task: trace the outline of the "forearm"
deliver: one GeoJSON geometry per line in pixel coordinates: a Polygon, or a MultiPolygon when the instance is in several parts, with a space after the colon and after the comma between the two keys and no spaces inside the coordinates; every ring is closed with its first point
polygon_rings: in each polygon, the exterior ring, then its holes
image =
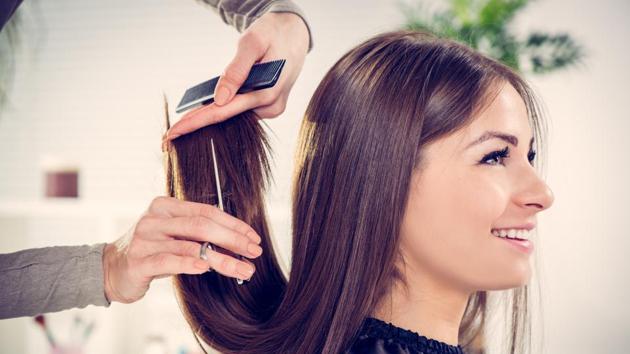
{"type": "Polygon", "coordinates": [[[218,12],[224,22],[236,28],[239,32],[243,32],[252,23],[258,18],[267,12],[286,13],[293,13],[300,17],[304,23],[309,33],[309,45],[308,52],[313,48],[313,42],[312,31],[304,13],[293,1],[287,0],[202,0],[200,1],[210,6],[218,12]]]}
{"type": "Polygon", "coordinates": [[[71,308],[82,308],[88,305],[110,306],[104,292],[103,257],[104,243],[95,245],[51,247],[25,250],[8,254],[0,254],[0,318],[7,318],[25,316],[32,316],[43,313],[60,311],[71,308]]]}

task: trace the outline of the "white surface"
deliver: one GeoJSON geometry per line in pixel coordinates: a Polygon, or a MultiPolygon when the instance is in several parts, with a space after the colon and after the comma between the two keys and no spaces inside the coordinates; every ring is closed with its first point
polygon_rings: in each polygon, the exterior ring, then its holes
{"type": "MultiPolygon", "coordinates": [[[[24,41],[25,48],[38,47],[17,57],[18,66],[11,104],[0,119],[0,200],[37,200],[43,192],[40,156],[50,155],[81,163],[80,195],[91,205],[148,201],[163,192],[160,140],[163,129],[161,94],[164,90],[174,105],[182,91],[177,89],[220,73],[233,54],[238,34],[210,11],[189,0],[41,1],[39,8],[40,27],[26,26],[24,41]]],[[[630,297],[627,273],[630,263],[626,253],[630,246],[628,213],[630,169],[628,161],[630,123],[627,111],[629,73],[627,69],[630,3],[626,1],[549,0],[533,3],[514,23],[518,34],[536,30],[570,33],[590,51],[586,67],[531,80],[545,102],[552,122],[546,177],[556,197],[554,206],[539,217],[541,243],[537,249],[542,260],[546,353],[622,353],[630,344],[630,308],[624,300],[630,297]]],[[[300,1],[311,21],[316,43],[292,92],[286,112],[279,118],[268,121],[275,133],[273,143],[276,154],[274,173],[276,185],[269,195],[275,210],[289,206],[293,151],[299,123],[310,96],[327,69],[353,45],[375,33],[395,28],[402,20],[395,1],[322,1],[300,1]]],[[[106,309],[94,309],[95,315],[107,317],[101,329],[109,335],[95,334],[89,353],[138,353],[142,342],[142,331],[151,323],[189,335],[188,327],[161,323],[142,312],[153,301],[147,298],[143,303],[106,309]],[[121,323],[134,327],[131,332],[118,329],[121,323]]],[[[3,218],[0,242],[9,248],[27,245],[10,230],[30,234],[38,243],[61,242],[60,238],[44,241],[37,233],[45,231],[68,236],[71,242],[111,241],[117,237],[116,232],[98,227],[99,238],[85,231],[94,227],[88,214],[76,219],[46,217],[36,221],[15,216],[3,218]]],[[[0,352],[43,353],[45,340],[23,320],[0,321],[0,352]],[[28,336],[21,339],[18,328],[28,326],[28,336]]],[[[288,219],[281,216],[274,221],[276,239],[285,257],[289,254],[288,219]]],[[[150,314],[160,317],[162,308],[152,308],[150,314]]],[[[2,210],[11,214],[11,206],[2,202],[2,210]]],[[[21,211],[40,208],[23,204],[21,211]]]]}

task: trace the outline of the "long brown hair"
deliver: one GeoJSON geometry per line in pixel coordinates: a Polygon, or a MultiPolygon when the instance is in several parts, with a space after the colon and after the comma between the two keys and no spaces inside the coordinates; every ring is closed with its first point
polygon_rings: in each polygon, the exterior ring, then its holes
{"type": "MultiPolygon", "coordinates": [[[[511,83],[525,102],[540,153],[545,130],[539,107],[529,85],[512,69],[457,42],[422,32],[396,31],[375,36],[352,49],[333,65],[318,86],[308,106],[300,131],[292,198],[292,261],[288,282],[278,265],[266,221],[263,194],[269,175],[267,140],[258,120],[249,112],[178,138],[166,155],[168,194],[182,199],[216,204],[209,139],[213,137],[222,168],[221,179],[232,203],[229,212],[251,225],[262,237],[263,255],[253,260],[257,270],[251,281],[239,286],[231,279],[210,272],[200,276],[178,275],[175,282],[184,313],[195,334],[214,349],[229,353],[339,353],[349,348],[366,318],[397,281],[405,282],[395,264],[399,258],[399,233],[413,171],[423,167],[423,146],[467,126],[479,111],[493,100],[502,82],[511,83]]],[[[483,329],[487,314],[487,291],[479,291],[469,298],[459,332],[460,344],[468,354],[484,352],[483,329]]],[[[523,352],[530,337],[528,314],[528,285],[512,290],[508,311],[509,335],[507,353],[523,352]]]]}

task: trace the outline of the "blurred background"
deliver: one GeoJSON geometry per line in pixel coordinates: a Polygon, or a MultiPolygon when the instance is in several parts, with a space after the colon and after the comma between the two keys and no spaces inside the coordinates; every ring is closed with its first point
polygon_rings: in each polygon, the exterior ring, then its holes
{"type": "MultiPolygon", "coordinates": [[[[497,55],[522,71],[544,103],[550,128],[545,176],[556,197],[554,206],[538,216],[537,261],[540,267],[541,320],[537,330],[544,335],[542,353],[625,353],[630,345],[630,307],[625,300],[630,298],[630,259],[625,255],[630,246],[630,200],[629,133],[627,56],[630,52],[630,1],[545,0],[528,1],[430,1],[297,1],[309,18],[315,45],[291,94],[285,113],[267,122],[272,132],[274,185],[270,188],[267,201],[276,247],[288,270],[291,245],[289,230],[290,184],[298,129],[309,98],[328,68],[348,49],[374,34],[414,24],[474,39],[474,10],[464,11],[469,3],[517,4],[510,12],[493,11],[496,28],[485,27],[495,41],[478,40],[478,49],[497,55]]],[[[220,74],[234,54],[239,34],[209,8],[193,0],[78,1],[74,0],[25,1],[16,14],[15,32],[2,31],[2,78],[6,92],[2,92],[0,118],[0,254],[33,247],[88,244],[114,241],[133,225],[154,197],[165,193],[160,143],[164,128],[162,93],[175,105],[186,87],[220,74]],[[60,179],[77,187],[67,190],[58,188],[60,179]]],[[[197,345],[177,306],[169,279],[155,280],[145,299],[130,305],[113,304],[110,308],[91,307],[46,315],[53,332],[60,342],[82,341],[83,353],[197,353],[197,345]]],[[[30,317],[0,321],[0,353],[49,353],[45,335],[30,317]]],[[[500,339],[501,320],[491,323],[490,334],[500,339]]]]}

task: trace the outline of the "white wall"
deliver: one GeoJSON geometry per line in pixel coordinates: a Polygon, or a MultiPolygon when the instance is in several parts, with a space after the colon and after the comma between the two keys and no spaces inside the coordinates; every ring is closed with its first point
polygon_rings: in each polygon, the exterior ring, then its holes
{"type": "MultiPolygon", "coordinates": [[[[163,130],[161,92],[166,92],[172,104],[179,100],[182,88],[220,73],[233,55],[238,32],[223,24],[215,13],[191,0],[79,1],[66,0],[27,2],[20,8],[27,20],[23,28],[24,51],[18,52],[16,74],[10,105],[4,108],[0,121],[0,252],[50,244],[75,244],[114,240],[153,197],[163,193],[160,141],[163,130]],[[41,203],[43,189],[40,165],[46,155],[76,162],[81,166],[81,205],[95,212],[72,220],[54,213],[58,205],[41,203]],[[117,204],[126,205],[126,215],[105,220],[91,218],[103,211],[115,211],[117,204]],[[86,236],[93,221],[98,233],[86,236]],[[15,201],[25,203],[12,212],[15,201]]],[[[627,110],[629,73],[627,68],[630,4],[626,1],[549,0],[533,3],[514,22],[517,34],[537,30],[553,32],[566,31],[587,47],[587,66],[530,80],[548,109],[551,132],[546,178],[556,197],[554,206],[538,217],[541,243],[537,249],[541,258],[546,353],[622,353],[630,344],[630,307],[624,302],[630,295],[627,272],[630,262],[624,253],[630,248],[628,212],[630,169],[627,110]]],[[[396,28],[403,20],[395,1],[301,1],[314,29],[315,48],[307,58],[301,77],[296,81],[285,114],[268,122],[275,133],[275,187],[269,192],[277,243],[286,262],[289,256],[288,215],[291,170],[297,132],[307,101],[327,69],[349,48],[375,33],[396,28]]],[[[164,328],[148,328],[159,317],[179,318],[166,282],[157,284],[143,303],[81,312],[99,319],[103,323],[88,346],[89,352],[139,352],[146,335],[164,328]],[[134,332],[116,330],[120,321],[139,328],[134,332]]],[[[0,352],[42,352],[46,346],[43,337],[27,319],[0,321],[0,352]]],[[[192,343],[184,322],[170,322],[180,325],[168,341],[173,353],[180,343],[192,343]]],[[[51,317],[63,331],[76,311],[51,317]]]]}

